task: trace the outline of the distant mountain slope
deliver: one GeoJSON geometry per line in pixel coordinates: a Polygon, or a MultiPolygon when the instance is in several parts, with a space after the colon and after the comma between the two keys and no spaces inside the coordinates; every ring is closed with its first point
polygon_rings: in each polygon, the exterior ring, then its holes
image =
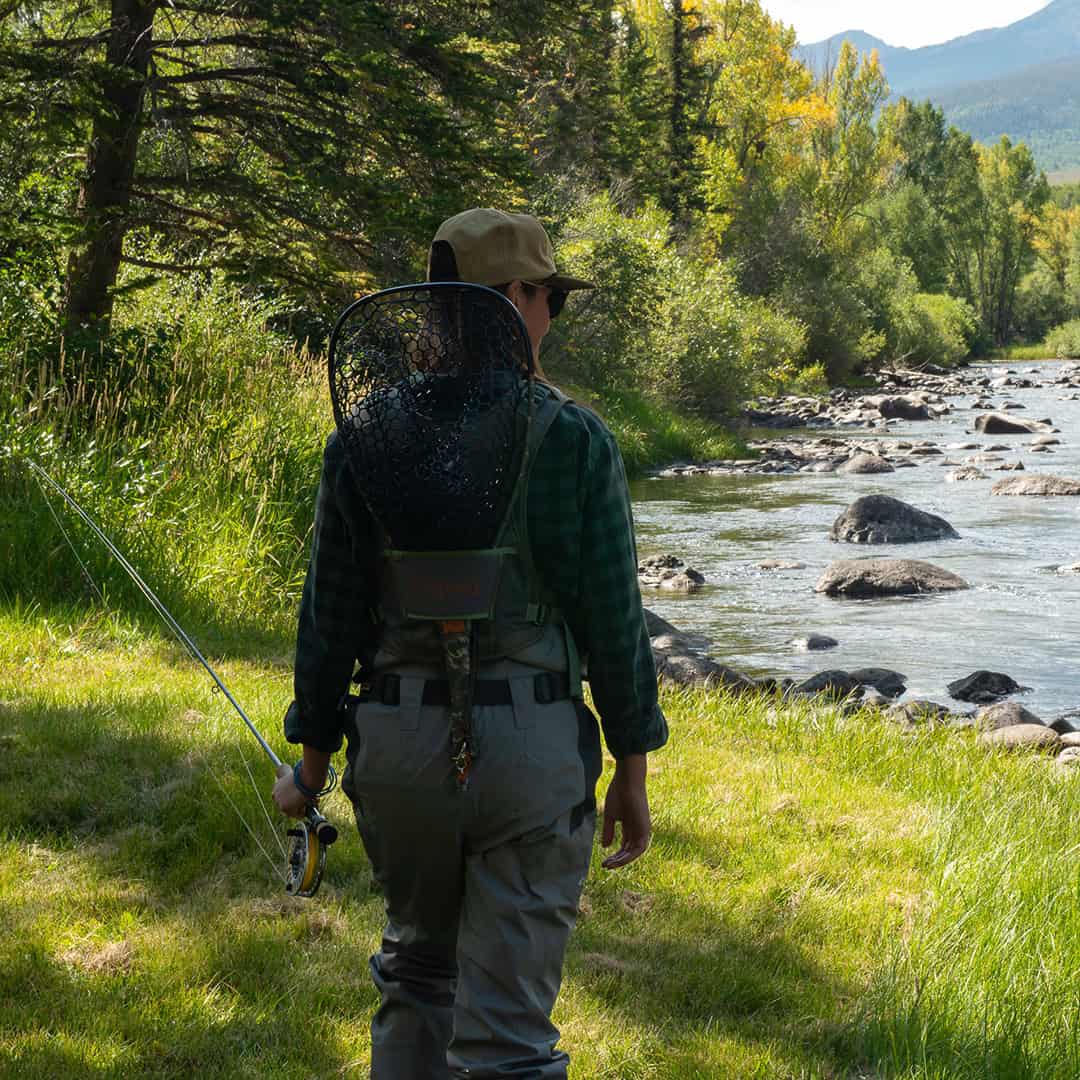
{"type": "Polygon", "coordinates": [[[821,70],[827,57],[836,57],[843,39],[849,40],[863,51],[877,47],[894,94],[929,93],[943,87],[997,78],[1032,66],[1080,56],[1080,0],[1054,0],[1046,8],[1007,27],[980,31],[940,44],[917,49],[895,48],[861,31],[849,31],[798,49],[798,56],[816,70],[821,70]]]}
{"type": "Polygon", "coordinates": [[[1054,0],[1046,8],[1007,27],[979,31],[941,44],[915,49],[893,47],[862,31],[850,31],[798,49],[797,56],[819,73],[835,60],[843,40],[848,40],[864,53],[876,48],[894,96],[907,96],[917,100],[929,97],[944,108],[949,121],[984,142],[994,141],[1003,134],[1030,145],[1043,169],[1056,170],[1080,166],[1080,0],[1054,0]]]}
{"type": "Polygon", "coordinates": [[[943,108],[950,122],[984,143],[996,141],[1003,133],[1028,144],[1042,168],[1050,172],[1080,166],[1080,57],[1026,68],[1002,78],[938,90],[930,96],[943,108]]]}

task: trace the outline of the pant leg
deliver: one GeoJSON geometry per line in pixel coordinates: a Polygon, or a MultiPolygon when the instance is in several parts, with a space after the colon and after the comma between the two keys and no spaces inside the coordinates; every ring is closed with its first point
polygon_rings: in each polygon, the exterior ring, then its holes
{"type": "Polygon", "coordinates": [[[447,1057],[452,1077],[507,1077],[532,1080],[567,1077],[568,1057],[557,1048],[559,1034],[549,1018],[559,989],[566,946],[576,918],[581,889],[588,869],[595,826],[595,812],[566,811],[556,821],[487,850],[465,856],[465,889],[457,951],[459,975],[454,1011],[454,1031],[447,1057]]]}
{"type": "Polygon", "coordinates": [[[446,1049],[451,1037],[457,976],[456,951],[464,871],[460,800],[453,784],[443,711],[417,707],[365,705],[357,709],[341,786],[353,803],[362,840],[383,895],[388,919],[380,949],[370,960],[370,970],[382,1001],[372,1022],[372,1080],[447,1078],[446,1049]]]}
{"type": "Polygon", "coordinates": [[[400,804],[391,806],[376,799],[363,802],[357,816],[364,819],[361,836],[384,894],[387,917],[381,948],[370,960],[371,977],[382,999],[372,1023],[372,1080],[447,1078],[446,1049],[451,1037],[457,977],[456,955],[462,883],[461,840],[452,820],[439,821],[425,812],[418,813],[400,804]]]}

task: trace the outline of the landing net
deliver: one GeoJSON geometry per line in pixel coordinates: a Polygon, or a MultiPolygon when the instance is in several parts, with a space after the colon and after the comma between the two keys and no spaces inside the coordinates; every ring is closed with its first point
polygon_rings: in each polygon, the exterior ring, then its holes
{"type": "Polygon", "coordinates": [[[330,343],[330,386],[335,419],[360,489],[393,548],[408,551],[484,549],[493,545],[510,504],[521,468],[526,439],[533,364],[530,342],[517,309],[498,292],[479,286],[457,283],[426,283],[387,290],[359,300],[342,314],[330,343]]]}

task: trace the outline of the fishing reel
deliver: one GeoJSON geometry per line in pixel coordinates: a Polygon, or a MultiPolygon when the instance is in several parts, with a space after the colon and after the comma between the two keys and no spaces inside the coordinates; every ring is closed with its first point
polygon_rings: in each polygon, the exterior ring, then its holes
{"type": "Polygon", "coordinates": [[[286,857],[285,889],[289,895],[307,898],[315,895],[321,882],[327,855],[327,847],[335,842],[338,837],[338,829],[309,804],[305,817],[297,821],[296,825],[287,831],[288,843],[286,857]]]}

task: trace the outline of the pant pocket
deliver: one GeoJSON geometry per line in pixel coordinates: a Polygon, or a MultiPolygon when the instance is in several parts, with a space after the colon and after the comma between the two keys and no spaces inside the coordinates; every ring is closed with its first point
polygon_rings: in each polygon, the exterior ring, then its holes
{"type": "Polygon", "coordinates": [[[366,791],[383,788],[442,786],[450,770],[449,737],[442,709],[387,706],[377,702],[356,705],[348,732],[346,753],[348,786],[345,791],[354,801],[366,791]]]}

